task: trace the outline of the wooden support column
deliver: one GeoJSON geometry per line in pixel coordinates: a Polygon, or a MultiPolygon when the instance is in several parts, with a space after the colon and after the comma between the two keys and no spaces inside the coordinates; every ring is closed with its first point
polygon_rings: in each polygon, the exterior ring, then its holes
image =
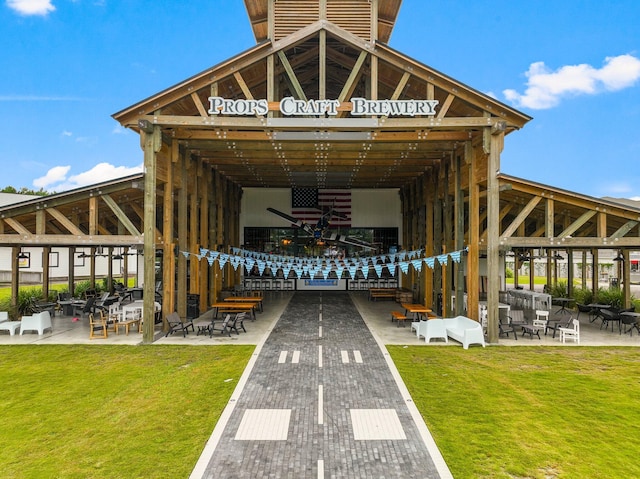
{"type": "Polygon", "coordinates": [[[143,249],[144,259],[143,312],[143,343],[152,343],[154,338],[155,316],[155,263],[156,201],[157,197],[156,186],[157,154],[160,150],[162,141],[160,126],[154,126],[146,125],[144,132],[144,169],[145,173],[144,184],[144,223],[143,227],[144,235],[144,245],[143,249]]]}
{"type": "Polygon", "coordinates": [[[584,291],[587,287],[587,274],[588,270],[587,265],[587,254],[586,250],[582,250],[581,255],[582,255],[581,264],[581,287],[584,291]]]}
{"type": "MultiPolygon", "coordinates": [[[[434,241],[433,254],[438,255],[442,253],[443,237],[442,205],[442,201],[440,197],[440,170],[438,169],[434,175],[434,191],[433,214],[433,221],[434,241]]],[[[434,299],[437,305],[438,296],[442,291],[442,267],[438,261],[434,261],[433,293],[434,299]]],[[[440,304],[440,309],[437,313],[442,314],[442,304],[440,304]]]]}
{"type": "MultiPolygon", "coordinates": [[[[450,178],[451,160],[447,159],[444,168],[443,194],[444,230],[444,241],[445,247],[444,252],[448,253],[453,251],[453,230],[454,226],[452,202],[450,191],[450,178]]],[[[444,268],[442,268],[442,303],[443,316],[447,317],[451,317],[451,304],[452,270],[453,261],[449,258],[444,268]]]]}
{"type": "Polygon", "coordinates": [[[623,284],[622,289],[623,287],[624,308],[628,308],[632,306],[631,301],[630,278],[630,263],[629,250],[623,249],[622,254],[624,260],[620,262],[622,270],[622,277],[623,284]]]}
{"type": "MultiPolygon", "coordinates": [[[[198,209],[199,187],[201,172],[201,164],[195,156],[192,156],[189,162],[189,207],[189,221],[188,225],[189,233],[189,245],[188,250],[192,253],[199,254],[199,218],[198,209]]],[[[200,261],[194,256],[190,256],[189,267],[189,293],[196,294],[199,290],[200,261]]]]}
{"type": "MultiPolygon", "coordinates": [[[[545,224],[545,236],[549,239],[553,239],[555,235],[554,225],[555,213],[555,204],[553,199],[547,199],[545,203],[545,217],[546,215],[545,224]]],[[[552,250],[548,249],[547,252],[546,284],[548,289],[550,289],[552,285],[552,260],[551,258],[552,254],[552,250]]]]}
{"type": "Polygon", "coordinates": [[[14,310],[18,316],[18,300],[20,280],[19,261],[18,257],[21,248],[18,246],[13,246],[11,249],[11,267],[12,271],[11,290],[11,305],[13,312],[14,310]]]}
{"type": "Polygon", "coordinates": [[[593,294],[595,300],[595,294],[597,293],[599,285],[599,249],[592,249],[592,267],[591,290],[593,294]]]}
{"type": "Polygon", "coordinates": [[[487,310],[488,314],[487,331],[489,343],[497,343],[499,336],[498,320],[499,316],[498,306],[499,298],[499,242],[500,238],[499,201],[499,182],[497,174],[500,170],[500,155],[502,151],[504,142],[504,131],[497,129],[485,128],[484,135],[484,148],[488,149],[487,182],[487,207],[488,211],[487,220],[487,266],[488,276],[487,299],[487,310]]]}
{"type": "Polygon", "coordinates": [[[51,247],[45,246],[42,251],[42,284],[44,299],[48,301],[48,295],[50,287],[50,257],[51,247]]]}
{"type": "Polygon", "coordinates": [[[574,275],[573,268],[574,264],[573,251],[571,248],[566,251],[567,255],[567,291],[568,297],[573,297],[573,285],[574,275]]]}
{"type": "MultiPolygon", "coordinates": [[[[464,248],[464,234],[465,230],[464,219],[464,193],[461,186],[462,160],[459,154],[455,154],[455,176],[454,199],[454,218],[455,223],[454,238],[454,250],[459,251],[464,248]]],[[[464,280],[467,255],[461,254],[461,258],[459,263],[454,263],[455,277],[455,314],[464,314],[464,296],[465,282],[464,280]]]]}
{"type": "Polygon", "coordinates": [[[471,142],[467,141],[465,144],[465,158],[469,166],[469,231],[467,265],[467,316],[472,319],[478,320],[479,284],[480,275],[479,260],[480,230],[480,201],[477,165],[478,161],[474,153],[471,142]]]}
{"type": "Polygon", "coordinates": [[[176,310],[181,318],[186,318],[187,306],[187,258],[180,252],[188,250],[188,225],[187,221],[188,211],[188,179],[187,158],[185,153],[181,151],[179,163],[179,179],[180,189],[178,193],[178,204],[177,208],[178,222],[178,239],[177,243],[178,247],[177,261],[178,271],[176,289],[177,287],[177,299],[176,310]]]}
{"type": "Polygon", "coordinates": [[[162,287],[164,318],[163,319],[163,330],[167,331],[166,315],[176,311],[175,304],[175,294],[176,290],[175,285],[176,270],[174,249],[175,245],[174,240],[174,223],[175,219],[174,210],[174,172],[180,157],[179,148],[179,143],[173,139],[170,149],[169,157],[166,161],[166,183],[164,184],[163,207],[162,267],[163,275],[163,283],[162,287]]]}
{"type": "MultiPolygon", "coordinates": [[[[429,184],[428,180],[434,181],[434,177],[424,175],[423,180],[424,186],[423,191],[425,206],[425,257],[432,257],[434,253],[433,218],[434,212],[433,210],[434,188],[429,184]]],[[[434,310],[433,285],[433,277],[434,279],[433,269],[423,266],[423,277],[425,300],[425,305],[431,309],[434,310]]]]}
{"type": "Polygon", "coordinates": [[[67,256],[68,264],[68,289],[69,293],[73,296],[75,291],[75,256],[76,248],[72,246],[68,248],[68,258],[67,256]]]}
{"type": "MultiPolygon", "coordinates": [[[[216,197],[217,188],[216,179],[217,173],[215,170],[211,170],[209,181],[211,182],[211,186],[209,189],[208,201],[209,227],[209,232],[208,236],[209,248],[217,250],[217,220],[216,197]]],[[[208,268],[209,282],[209,299],[210,303],[217,301],[217,287],[216,283],[217,273],[217,260],[208,268]]]]}
{"type": "MultiPolygon", "coordinates": [[[[208,249],[210,243],[208,235],[209,233],[209,192],[211,172],[210,167],[203,166],[200,180],[199,197],[199,206],[200,224],[199,233],[201,246],[208,249]]],[[[209,297],[209,265],[207,259],[202,259],[200,267],[200,281],[199,285],[200,307],[200,311],[207,311],[209,306],[212,302],[209,297]]]]}

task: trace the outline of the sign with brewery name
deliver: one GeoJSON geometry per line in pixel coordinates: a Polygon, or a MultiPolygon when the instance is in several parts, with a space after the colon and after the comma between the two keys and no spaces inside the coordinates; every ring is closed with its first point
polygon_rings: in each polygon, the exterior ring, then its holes
{"type": "MultiPolygon", "coordinates": [[[[363,98],[352,98],[345,108],[353,116],[434,116],[436,113],[435,109],[438,104],[438,100],[371,100],[363,98]]],[[[266,115],[270,109],[270,103],[264,99],[226,99],[221,97],[213,96],[209,99],[209,107],[208,114],[213,115],[249,116],[258,115],[266,115]]],[[[285,97],[278,104],[277,110],[286,116],[306,116],[321,115],[336,116],[341,105],[340,100],[298,100],[292,97],[285,97]]]]}

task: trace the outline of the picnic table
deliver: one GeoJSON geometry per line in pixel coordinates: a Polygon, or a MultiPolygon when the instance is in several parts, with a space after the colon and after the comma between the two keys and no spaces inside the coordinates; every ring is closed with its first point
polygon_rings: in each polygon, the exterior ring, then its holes
{"type": "Polygon", "coordinates": [[[421,304],[407,303],[402,303],[401,305],[405,310],[405,315],[408,315],[408,313],[412,313],[417,320],[422,315],[426,316],[433,311],[429,308],[421,304]]]}
{"type": "Polygon", "coordinates": [[[253,320],[255,320],[255,314],[256,302],[244,302],[224,301],[222,302],[213,303],[211,306],[214,310],[214,318],[217,318],[218,313],[232,313],[245,312],[250,313],[253,320]]]}
{"type": "Polygon", "coordinates": [[[225,302],[254,303],[258,307],[260,312],[263,312],[263,298],[258,296],[231,296],[223,299],[225,302]]]}

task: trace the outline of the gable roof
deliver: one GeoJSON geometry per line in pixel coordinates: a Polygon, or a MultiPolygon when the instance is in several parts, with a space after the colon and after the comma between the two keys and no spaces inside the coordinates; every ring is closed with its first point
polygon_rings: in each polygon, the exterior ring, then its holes
{"type": "Polygon", "coordinates": [[[178,140],[191,154],[203,159],[231,181],[241,186],[262,187],[402,187],[432,169],[461,142],[481,140],[482,130],[488,126],[502,127],[509,133],[525,125],[530,117],[379,42],[372,44],[328,21],[318,21],[277,42],[265,42],[113,115],[122,125],[140,131],[140,124],[160,125],[165,136],[178,140]],[[438,101],[437,114],[432,116],[394,116],[354,117],[349,114],[354,97],[408,101],[430,99],[438,101]],[[307,100],[323,98],[340,100],[339,113],[334,117],[313,115],[293,118],[278,113],[278,102],[285,97],[307,100]],[[234,100],[272,99],[268,116],[229,116],[209,114],[209,99],[212,95],[234,100]]]}

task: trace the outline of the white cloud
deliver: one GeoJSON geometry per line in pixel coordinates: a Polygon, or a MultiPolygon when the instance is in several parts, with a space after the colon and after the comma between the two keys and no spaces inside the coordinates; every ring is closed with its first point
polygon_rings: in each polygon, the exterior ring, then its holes
{"type": "Polygon", "coordinates": [[[37,178],[33,181],[33,185],[38,188],[43,188],[45,189],[51,185],[65,180],[68,172],[71,168],[71,166],[57,166],[48,170],[45,176],[37,178]]]}
{"type": "Polygon", "coordinates": [[[586,94],[591,95],[607,91],[616,91],[633,86],[640,78],[640,59],[628,54],[615,57],[607,57],[602,68],[598,69],[586,64],[564,66],[552,72],[543,62],[533,63],[525,74],[528,78],[527,88],[522,95],[515,90],[509,89],[503,91],[505,98],[517,106],[535,109],[547,109],[558,105],[562,99],[566,97],[586,94]]]}
{"type": "Polygon", "coordinates": [[[118,124],[117,124],[112,131],[112,134],[127,134],[128,132],[128,130],[120,125],[118,124]]]}
{"type": "Polygon", "coordinates": [[[86,171],[66,177],[71,168],[70,166],[59,166],[51,168],[45,176],[36,179],[33,183],[36,188],[43,188],[50,191],[64,191],[106,181],[142,172],[143,170],[142,165],[135,167],[116,166],[105,162],[103,162],[86,171]]]}
{"type": "Polygon", "coordinates": [[[50,0],[7,0],[6,3],[8,7],[22,15],[39,15],[46,16],[49,12],[55,11],[55,7],[50,0]]]}

